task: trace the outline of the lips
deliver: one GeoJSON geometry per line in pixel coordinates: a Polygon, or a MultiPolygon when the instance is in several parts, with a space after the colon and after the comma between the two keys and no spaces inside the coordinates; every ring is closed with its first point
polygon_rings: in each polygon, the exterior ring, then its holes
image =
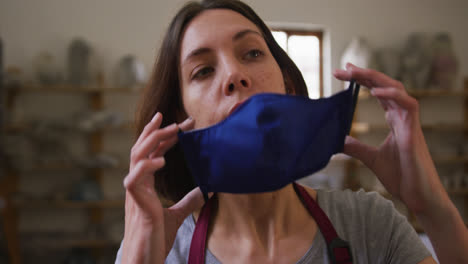
{"type": "Polygon", "coordinates": [[[245,101],[246,100],[239,102],[234,105],[230,110],[228,114],[229,117],[238,107],[240,107],[245,101]]]}

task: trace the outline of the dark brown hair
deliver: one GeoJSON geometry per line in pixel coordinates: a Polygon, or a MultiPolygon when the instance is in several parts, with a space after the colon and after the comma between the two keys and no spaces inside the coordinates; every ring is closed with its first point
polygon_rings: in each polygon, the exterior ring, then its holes
{"type": "MultiPolygon", "coordinates": [[[[242,15],[255,24],[260,30],[272,54],[282,71],[287,90],[293,91],[297,95],[308,96],[307,89],[302,75],[294,63],[274,39],[270,30],[255,12],[243,2],[235,0],[204,0],[200,2],[189,2],[176,14],[169,27],[164,38],[150,79],[142,95],[142,99],[137,110],[136,121],[137,137],[140,135],[146,125],[158,111],[163,114],[162,127],[174,123],[187,116],[184,110],[179,83],[179,76],[180,46],[185,28],[190,21],[205,10],[216,9],[227,9],[232,10],[242,15]]],[[[197,187],[184,161],[183,152],[177,144],[165,154],[166,166],[155,173],[155,188],[161,197],[174,202],[179,200],[192,189],[197,187]]]]}

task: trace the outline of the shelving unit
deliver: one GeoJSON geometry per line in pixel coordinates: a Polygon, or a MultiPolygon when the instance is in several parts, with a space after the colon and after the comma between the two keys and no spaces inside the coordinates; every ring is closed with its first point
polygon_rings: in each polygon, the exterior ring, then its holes
{"type": "MultiPolygon", "coordinates": [[[[428,97],[460,97],[460,96],[464,97],[468,96],[468,91],[462,90],[419,90],[415,89],[407,88],[407,93],[416,99],[428,97]]],[[[361,90],[359,95],[359,99],[367,99],[372,97],[368,91],[369,90],[361,90]]]]}
{"type": "MultiPolygon", "coordinates": [[[[453,124],[441,123],[439,124],[430,124],[432,125],[425,124],[421,126],[424,132],[430,131],[451,132],[468,132],[468,127],[463,124],[453,124]]],[[[363,122],[357,122],[353,124],[352,132],[356,135],[364,134],[376,131],[379,132],[386,132],[390,131],[388,125],[378,124],[371,124],[363,122]]]]}
{"type": "Polygon", "coordinates": [[[113,200],[91,201],[81,201],[59,200],[37,200],[33,201],[27,200],[15,200],[13,203],[16,208],[21,208],[21,209],[25,208],[40,209],[52,208],[67,209],[106,209],[123,208],[125,204],[125,200],[113,200]]]}
{"type": "Polygon", "coordinates": [[[46,250],[64,249],[75,248],[84,248],[97,250],[107,248],[110,246],[118,246],[119,244],[112,241],[100,239],[82,239],[78,240],[68,239],[45,239],[37,242],[33,242],[34,245],[30,248],[39,247],[43,248],[46,250]]]}
{"type": "MultiPolygon", "coordinates": [[[[425,135],[429,133],[437,133],[443,135],[447,135],[447,139],[456,134],[461,136],[458,143],[461,147],[468,143],[468,78],[465,78],[463,90],[458,91],[444,90],[407,90],[410,95],[419,100],[431,99],[457,100],[461,100],[463,110],[460,123],[446,122],[431,123],[431,124],[422,123],[422,128],[425,135]]],[[[391,131],[389,127],[385,124],[379,122],[378,124],[361,120],[355,120],[352,127],[351,135],[356,138],[364,138],[370,135],[380,134],[384,135],[391,131]]],[[[433,162],[438,166],[450,167],[461,166],[463,171],[464,175],[468,174],[468,153],[452,154],[443,155],[432,153],[433,162]]],[[[355,190],[362,188],[363,186],[358,177],[358,171],[364,168],[364,164],[357,160],[350,158],[345,165],[347,174],[345,182],[347,188],[355,190]]],[[[464,199],[464,203],[465,221],[468,227],[468,181],[466,181],[465,186],[460,186],[456,188],[447,188],[448,194],[452,197],[464,199]]],[[[363,89],[359,96],[359,101],[376,100],[369,94],[367,89],[363,89]]],[[[410,214],[409,219],[417,231],[421,232],[423,231],[416,221],[414,216],[410,214]]],[[[388,199],[393,199],[390,195],[384,192],[382,195],[388,199]]],[[[356,116],[358,116],[359,111],[359,102],[356,111],[356,116]]],[[[367,189],[367,191],[372,191],[372,189],[367,189]]],[[[422,104],[419,105],[422,109],[422,104]]]]}
{"type": "MultiPolygon", "coordinates": [[[[132,123],[125,123],[119,126],[113,126],[100,129],[101,132],[130,132],[134,130],[134,124],[132,123]]],[[[26,131],[30,128],[30,126],[26,124],[12,124],[12,125],[5,127],[5,132],[8,133],[20,133],[26,131]]],[[[81,133],[87,133],[85,132],[78,132],[81,133]]]]}
{"type": "Polygon", "coordinates": [[[3,219],[3,228],[7,242],[7,247],[9,254],[9,259],[11,264],[20,264],[21,262],[19,239],[17,231],[18,226],[17,223],[18,217],[16,208],[13,204],[10,196],[14,193],[17,188],[18,183],[18,179],[17,175],[14,170],[9,167],[3,167],[5,175],[0,182],[0,199],[3,203],[3,207],[0,211],[3,219]]]}
{"type": "MultiPolygon", "coordinates": [[[[18,188],[20,174],[10,166],[5,170],[7,177],[1,178],[0,187],[0,200],[4,200],[4,205],[1,209],[8,248],[10,263],[15,264],[22,263],[21,254],[22,247],[21,238],[18,228],[19,210],[33,210],[60,209],[65,213],[69,210],[83,210],[88,212],[88,220],[91,225],[101,226],[103,218],[103,209],[123,210],[125,202],[121,200],[80,201],[49,199],[18,199],[15,195],[18,188]]],[[[137,94],[138,89],[116,88],[106,88],[102,85],[95,87],[77,87],[61,85],[44,87],[26,84],[20,87],[6,88],[6,110],[10,111],[14,108],[17,97],[27,93],[49,94],[70,94],[74,96],[86,96],[89,105],[88,110],[97,111],[104,110],[104,95],[108,93],[121,93],[125,95],[137,94]]],[[[119,244],[105,239],[91,239],[87,238],[77,239],[49,239],[45,238],[37,244],[45,249],[56,248],[87,248],[93,250],[94,255],[98,255],[101,248],[118,245],[119,244]]],[[[82,133],[87,139],[89,156],[103,151],[103,135],[108,132],[128,132],[133,131],[133,123],[128,122],[116,127],[107,127],[90,132],[71,131],[71,133],[82,133]]],[[[39,165],[28,168],[28,172],[43,173],[65,170],[84,170],[71,163],[60,162],[56,164],[39,165]]],[[[30,128],[29,124],[18,123],[14,124],[8,123],[3,129],[4,134],[13,134],[25,132],[30,128]]],[[[87,175],[102,186],[102,179],[105,168],[85,169],[87,175]]],[[[128,164],[122,163],[111,169],[128,170],[128,164]]]]}

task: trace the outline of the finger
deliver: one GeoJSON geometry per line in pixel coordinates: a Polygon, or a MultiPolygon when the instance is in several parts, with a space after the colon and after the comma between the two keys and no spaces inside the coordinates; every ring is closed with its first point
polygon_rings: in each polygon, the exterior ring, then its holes
{"type": "Polygon", "coordinates": [[[358,67],[350,63],[346,63],[346,70],[335,70],[334,75],[337,79],[345,81],[349,81],[352,79],[356,80],[359,84],[363,85],[369,88],[376,87],[396,87],[400,89],[404,89],[403,85],[399,82],[380,72],[376,71],[372,69],[367,69],[358,67]]]}
{"type": "MultiPolygon", "coordinates": [[[[176,135],[172,137],[160,143],[160,144],[154,152],[150,154],[150,157],[154,157],[161,156],[165,155],[166,152],[177,143],[178,139],[178,135],[176,135]]],[[[190,117],[178,125],[179,129],[183,131],[185,131],[190,130],[194,128],[195,123],[194,119],[190,117]]]]}
{"type": "Polygon", "coordinates": [[[138,162],[134,168],[130,170],[129,174],[124,178],[124,186],[127,190],[131,190],[141,182],[144,178],[148,176],[152,177],[153,173],[157,170],[161,169],[165,165],[165,161],[164,157],[158,157],[158,158],[142,160],[138,162]]]}
{"type": "Polygon", "coordinates": [[[393,87],[384,88],[380,87],[376,87],[371,90],[371,94],[380,100],[385,101],[394,101],[396,104],[405,109],[412,110],[417,110],[418,107],[418,103],[416,99],[408,95],[405,90],[398,89],[393,87]]]}
{"type": "Polygon", "coordinates": [[[162,210],[161,205],[155,190],[154,187],[154,179],[152,174],[141,174],[137,176],[143,179],[137,179],[132,181],[124,182],[124,185],[126,185],[126,212],[132,212],[132,210],[135,210],[135,206],[149,214],[149,220],[160,219],[162,218],[154,214],[162,210]],[[144,181],[147,183],[140,183],[144,181]],[[157,210],[159,206],[160,210],[157,210]]]}
{"type": "Polygon", "coordinates": [[[358,83],[362,82],[363,84],[369,88],[374,87],[395,87],[399,89],[404,89],[403,85],[399,81],[395,80],[384,74],[375,70],[371,69],[367,69],[358,67],[350,63],[346,63],[347,70],[351,72],[351,77],[357,81],[358,83]]]}
{"type": "Polygon", "coordinates": [[[389,100],[385,100],[377,98],[376,98],[378,102],[386,113],[387,111],[390,107],[388,101],[389,100]]]}
{"type": "MultiPolygon", "coordinates": [[[[183,219],[184,219],[189,215],[194,212],[198,210],[203,206],[205,202],[203,196],[203,195],[199,187],[197,187],[190,192],[181,200],[174,205],[168,209],[172,211],[178,215],[183,219]]],[[[209,197],[213,196],[210,192],[209,197]]]]}
{"type": "Polygon", "coordinates": [[[135,152],[133,153],[132,160],[135,161],[145,158],[149,157],[150,154],[158,147],[161,142],[170,138],[177,134],[178,129],[176,123],[166,127],[162,129],[155,130],[150,134],[135,148],[135,152]]]}
{"type": "Polygon", "coordinates": [[[175,135],[170,138],[160,143],[156,150],[155,151],[151,153],[149,157],[152,158],[162,156],[166,154],[168,150],[172,147],[177,143],[178,139],[177,135],[175,135]]]}
{"type": "Polygon", "coordinates": [[[343,153],[355,158],[359,160],[365,164],[368,167],[372,169],[373,165],[377,152],[377,148],[367,145],[354,138],[350,136],[347,136],[345,142],[343,153]]]}
{"type": "Polygon", "coordinates": [[[188,117],[188,118],[177,126],[183,131],[187,131],[193,129],[195,126],[195,121],[192,117],[188,117]]]}
{"type": "Polygon", "coordinates": [[[151,121],[146,125],[145,126],[142,132],[138,138],[135,144],[136,145],[141,143],[148,135],[150,133],[156,129],[159,129],[162,123],[163,117],[161,113],[159,112],[157,112],[153,117],[151,121]]]}

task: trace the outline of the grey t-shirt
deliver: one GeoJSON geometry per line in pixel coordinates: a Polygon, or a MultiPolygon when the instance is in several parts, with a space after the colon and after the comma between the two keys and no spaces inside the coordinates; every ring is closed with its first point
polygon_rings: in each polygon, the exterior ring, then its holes
{"type": "MultiPolygon", "coordinates": [[[[396,263],[400,264],[405,263],[411,264],[418,263],[431,255],[405,217],[398,213],[391,202],[374,192],[367,193],[363,191],[353,192],[348,190],[344,191],[333,191],[317,190],[317,200],[319,205],[330,219],[339,236],[350,243],[354,263],[364,264],[371,263],[396,263]]],[[[187,263],[191,241],[195,225],[194,219],[191,214],[184,221],[179,229],[173,247],[164,263],[171,264],[187,263]]],[[[296,264],[317,263],[329,264],[325,240],[321,232],[317,232],[313,242],[306,254],[296,264]]],[[[205,264],[220,264],[216,257],[207,249],[205,264]]],[[[120,248],[115,263],[120,264],[120,248]]]]}

